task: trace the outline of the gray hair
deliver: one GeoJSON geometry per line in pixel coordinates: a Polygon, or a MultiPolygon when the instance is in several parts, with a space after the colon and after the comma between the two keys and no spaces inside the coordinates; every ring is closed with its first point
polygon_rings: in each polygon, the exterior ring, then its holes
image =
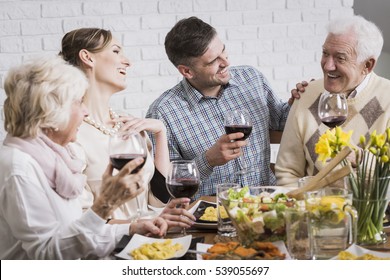
{"type": "Polygon", "coordinates": [[[22,65],[13,68],[9,71],[5,80],[4,87],[7,97],[4,103],[4,110],[5,118],[4,125],[5,129],[10,135],[23,138],[30,137],[36,137],[39,131],[53,128],[64,129],[68,125],[70,117],[72,105],[74,101],[82,98],[87,90],[88,82],[83,72],[75,67],[70,65],[59,57],[51,57],[32,60],[22,65]]]}
{"type": "Polygon", "coordinates": [[[360,15],[356,15],[349,18],[344,18],[331,21],[328,26],[328,32],[335,35],[340,35],[348,33],[352,31],[355,35],[357,40],[355,49],[357,53],[357,61],[362,62],[367,59],[371,57],[377,59],[381,53],[384,41],[382,33],[380,29],[372,22],[367,20],[360,15]]]}

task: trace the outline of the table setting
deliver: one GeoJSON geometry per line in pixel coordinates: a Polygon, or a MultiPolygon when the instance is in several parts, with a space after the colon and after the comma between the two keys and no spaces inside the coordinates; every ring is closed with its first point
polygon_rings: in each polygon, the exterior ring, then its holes
{"type": "MultiPolygon", "coordinates": [[[[178,253],[169,259],[195,260],[212,259],[252,259],[248,256],[238,256],[231,252],[218,255],[207,252],[215,245],[217,249],[233,242],[239,251],[244,251],[239,246],[250,249],[253,242],[271,243],[277,247],[280,253],[284,255],[283,260],[316,259],[338,259],[340,254],[342,259],[351,259],[351,256],[368,259],[385,258],[390,258],[390,244],[389,239],[384,243],[373,246],[363,246],[356,244],[356,239],[344,243],[330,255],[314,257],[310,245],[303,246],[306,253],[302,255],[302,247],[300,255],[295,252],[293,245],[288,243],[289,233],[293,233],[292,226],[288,224],[287,216],[296,214],[306,202],[305,200],[311,200],[306,196],[303,200],[287,197],[288,193],[299,193],[296,188],[273,187],[237,187],[218,194],[222,201],[221,205],[227,212],[236,230],[236,236],[229,237],[218,234],[218,222],[214,218],[210,221],[201,221],[200,217],[204,214],[207,208],[213,208],[218,209],[217,196],[207,196],[201,197],[190,205],[189,211],[195,214],[197,220],[193,227],[189,228],[184,236],[179,229],[171,229],[164,239],[158,239],[136,236],[132,238],[128,237],[127,242],[117,253],[116,258],[121,259],[132,259],[131,252],[145,243],[162,242],[169,240],[174,244],[178,243],[182,245],[178,253]],[[282,197],[281,201],[275,202],[270,197],[282,197]],[[266,213],[265,217],[257,213],[259,208],[266,213]],[[263,200],[255,201],[258,196],[265,196],[263,200]],[[258,221],[265,222],[261,230],[258,221]],[[238,214],[239,210],[248,211],[244,214],[238,214]],[[272,227],[267,223],[271,222],[272,227]],[[273,229],[275,234],[271,234],[273,229]],[[230,200],[228,199],[230,191],[230,200]],[[249,211],[244,209],[253,209],[249,211]]],[[[341,198],[341,201],[331,201],[330,204],[342,203],[337,207],[344,207],[343,203],[350,203],[350,197],[346,189],[344,194],[330,195],[323,190],[329,191],[329,187],[320,190],[316,189],[311,193],[320,191],[319,197],[311,198],[312,203],[316,202],[326,204],[326,200],[331,196],[341,198]]],[[[347,235],[353,235],[352,230],[352,220],[348,220],[346,212],[342,212],[344,226],[336,219],[329,227],[328,231],[332,239],[333,234],[343,232],[347,235]]],[[[304,239],[313,238],[314,234],[308,233],[310,227],[304,228],[300,227],[301,233],[300,237],[294,237],[293,244],[302,244],[304,239]],[[307,233],[302,235],[302,231],[307,233]]],[[[306,219],[310,218],[310,214],[306,208],[306,219]]],[[[385,228],[386,233],[390,236],[390,228],[385,228]]],[[[323,217],[315,217],[325,224],[323,217]]],[[[253,259],[260,254],[253,251],[253,259]]],[[[318,214],[318,210],[312,205],[312,210],[318,214]]],[[[338,208],[336,207],[330,212],[337,213],[338,208]]],[[[321,208],[325,216],[330,214],[321,208]]],[[[324,229],[322,233],[328,233],[324,229]]],[[[305,189],[305,193],[310,193],[305,189]]]]}
{"type": "MultiPolygon", "coordinates": [[[[386,228],[389,223],[388,193],[390,180],[389,168],[390,160],[385,156],[390,145],[390,128],[383,134],[372,133],[370,141],[362,140],[361,144],[363,148],[360,154],[348,142],[351,132],[346,133],[336,126],[319,137],[316,149],[319,159],[326,163],[320,171],[297,187],[261,186],[242,186],[238,184],[227,182],[216,186],[216,196],[202,197],[191,204],[189,210],[196,218],[195,224],[189,229],[173,229],[168,232],[166,237],[157,241],[152,238],[134,236],[116,257],[128,259],[135,257],[135,251],[145,251],[142,246],[151,244],[157,248],[167,243],[171,247],[177,247],[176,251],[161,259],[187,259],[220,260],[227,259],[244,260],[248,259],[303,260],[354,259],[390,259],[390,229],[386,228]],[[348,157],[354,151],[357,157],[357,167],[352,167],[348,157]],[[365,165],[373,166],[381,175],[372,172],[365,165]],[[373,158],[377,160],[374,164],[370,162],[373,158]],[[364,194],[369,189],[368,198],[364,194]]],[[[174,161],[166,181],[167,189],[173,198],[192,197],[197,191],[200,185],[199,172],[194,161],[174,161]]]]}
{"type": "MultiPolygon", "coordinates": [[[[164,238],[159,239],[137,235],[125,238],[115,251],[117,259],[179,259],[202,260],[213,259],[222,260],[227,259],[244,260],[248,259],[303,260],[352,259],[390,259],[390,228],[386,227],[389,218],[382,220],[387,237],[377,244],[359,244],[357,223],[358,213],[354,207],[352,191],[346,188],[332,187],[332,183],[344,178],[353,170],[348,166],[334,170],[338,164],[344,160],[351,151],[350,147],[346,147],[329,162],[327,166],[309,180],[307,184],[297,187],[262,186],[258,187],[248,186],[242,187],[237,184],[227,183],[216,186],[217,196],[201,197],[190,205],[189,211],[197,218],[195,224],[185,231],[178,229],[171,229],[164,238]],[[165,256],[164,243],[170,248],[178,249],[165,256]],[[136,250],[146,252],[140,257],[136,250]],[[228,231],[226,225],[231,226],[228,231]],[[273,253],[267,253],[267,249],[273,253]],[[223,210],[225,216],[221,215],[223,210]]],[[[197,179],[197,170],[190,162],[180,163],[182,170],[172,172],[168,179],[172,187],[171,191],[175,198],[189,194],[185,189],[188,185],[192,194],[193,184],[180,184],[180,174],[197,179]],[[187,174],[189,170],[195,171],[187,174]],[[181,195],[180,189],[184,189],[181,195]]]]}

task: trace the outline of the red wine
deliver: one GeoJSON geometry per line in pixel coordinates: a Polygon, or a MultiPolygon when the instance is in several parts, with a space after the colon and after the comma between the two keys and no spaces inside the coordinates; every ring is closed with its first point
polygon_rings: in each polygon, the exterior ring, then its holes
{"type": "Polygon", "coordinates": [[[252,129],[252,126],[244,125],[229,125],[225,126],[226,135],[227,134],[228,134],[240,132],[244,133],[244,137],[240,138],[235,140],[244,140],[248,138],[251,133],[252,129]]]}
{"type": "Polygon", "coordinates": [[[171,183],[172,184],[166,184],[168,192],[175,198],[180,198],[185,197],[189,198],[196,194],[199,188],[199,182],[198,180],[188,179],[177,179],[176,181],[171,183]]]}
{"type": "Polygon", "coordinates": [[[346,116],[329,116],[331,117],[326,117],[321,119],[322,123],[331,128],[342,125],[345,121],[346,120],[346,116]]]}
{"type": "Polygon", "coordinates": [[[116,170],[121,170],[129,161],[133,160],[138,157],[143,157],[144,161],[132,171],[132,174],[137,173],[144,165],[146,161],[146,156],[138,154],[115,154],[110,156],[110,160],[114,168],[118,169],[116,170]]]}

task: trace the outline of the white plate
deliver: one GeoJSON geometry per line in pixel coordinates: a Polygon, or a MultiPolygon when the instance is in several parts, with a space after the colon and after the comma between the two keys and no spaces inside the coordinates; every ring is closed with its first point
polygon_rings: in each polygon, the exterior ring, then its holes
{"type": "MultiPolygon", "coordinates": [[[[352,244],[346,251],[351,253],[359,257],[365,254],[371,254],[377,257],[384,258],[390,258],[390,253],[386,253],[372,250],[369,250],[355,244],[352,244]]],[[[336,256],[331,259],[335,260],[338,260],[338,256],[336,256]]]]}
{"type": "MultiPolygon", "coordinates": [[[[213,229],[217,229],[217,222],[209,222],[205,223],[199,222],[195,222],[193,226],[195,228],[213,229]]],[[[202,202],[206,202],[210,204],[215,206],[216,208],[216,203],[211,202],[202,200],[199,200],[195,205],[188,210],[192,215],[195,212],[199,206],[200,203],[202,202]]]]}
{"type": "MultiPolygon", "coordinates": [[[[163,242],[167,239],[152,238],[137,234],[134,234],[133,236],[125,248],[119,253],[115,255],[119,258],[132,260],[133,259],[130,254],[130,252],[137,248],[138,248],[144,244],[150,244],[154,242],[163,242]]],[[[186,253],[190,246],[192,238],[192,235],[188,235],[178,238],[169,238],[172,240],[172,244],[174,244],[178,243],[182,245],[182,249],[176,252],[173,258],[177,258],[181,257],[186,253]]]]}
{"type": "MultiPolygon", "coordinates": [[[[278,241],[274,242],[271,242],[278,248],[280,252],[285,254],[285,260],[290,260],[291,258],[291,256],[289,254],[284,242],[282,241],[278,241]]],[[[207,252],[207,249],[214,245],[210,245],[212,244],[197,243],[197,245],[196,250],[202,252],[207,252]]],[[[201,254],[197,254],[197,260],[202,260],[202,258],[201,254]]]]}

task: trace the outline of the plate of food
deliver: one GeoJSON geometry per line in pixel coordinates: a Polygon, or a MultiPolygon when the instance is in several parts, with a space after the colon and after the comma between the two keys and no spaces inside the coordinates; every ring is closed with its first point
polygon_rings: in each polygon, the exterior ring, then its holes
{"type": "Polygon", "coordinates": [[[390,253],[381,252],[372,250],[369,250],[355,244],[353,244],[346,250],[342,251],[336,256],[331,259],[340,260],[390,260],[390,253]]]}
{"type": "Polygon", "coordinates": [[[193,227],[197,228],[216,229],[217,229],[217,212],[216,207],[217,207],[216,203],[206,201],[202,200],[199,200],[193,207],[189,209],[189,212],[193,214],[196,218],[196,222],[194,223],[193,227]]]}
{"type": "Polygon", "coordinates": [[[187,235],[182,237],[176,238],[165,239],[148,237],[138,234],[134,234],[134,235],[129,242],[125,248],[115,256],[121,259],[138,260],[159,260],[179,258],[183,256],[186,253],[190,246],[192,238],[192,235],[187,235]]]}
{"type": "Polygon", "coordinates": [[[244,260],[248,259],[255,260],[287,260],[291,259],[291,258],[283,241],[278,241],[274,242],[253,242],[252,246],[244,247],[238,242],[225,242],[217,243],[213,245],[210,244],[198,243],[196,248],[198,252],[205,252],[205,255],[197,254],[197,259],[200,260],[234,260],[244,260]]]}

